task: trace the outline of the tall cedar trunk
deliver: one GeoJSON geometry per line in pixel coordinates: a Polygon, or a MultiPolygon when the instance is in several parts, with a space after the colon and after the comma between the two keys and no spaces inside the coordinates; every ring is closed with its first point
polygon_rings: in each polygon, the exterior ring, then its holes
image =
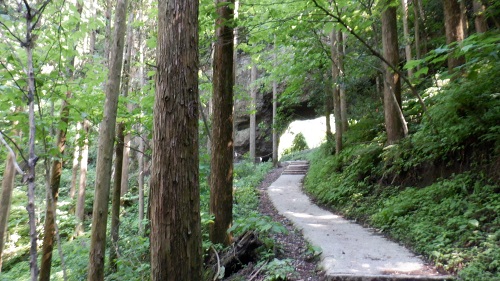
{"type": "Polygon", "coordinates": [[[70,194],[70,198],[73,199],[76,191],[77,180],[79,159],[81,154],[80,149],[79,140],[80,136],[81,122],[78,122],[76,125],[75,145],[74,150],[72,164],[72,174],[71,181],[70,194]]]}
{"type": "Polygon", "coordinates": [[[250,129],[249,152],[251,161],[254,163],[256,159],[256,105],[257,87],[256,83],[257,77],[257,67],[254,62],[251,69],[251,84],[250,97],[251,101],[250,106],[250,129]]]}
{"type": "MultiPolygon", "coordinates": [[[[127,39],[125,55],[123,69],[122,84],[121,91],[123,97],[127,97],[129,90],[130,86],[131,68],[131,61],[133,49],[133,30],[132,26],[134,19],[134,13],[130,10],[129,15],[127,31],[127,39]]],[[[130,143],[131,137],[129,132],[124,136],[123,143],[124,144],[123,151],[123,165],[119,168],[122,170],[121,187],[121,196],[128,192],[129,165],[130,147],[130,143]]],[[[131,109],[131,104],[127,104],[127,109],[130,113],[131,109]]]]}
{"type": "Polygon", "coordinates": [[[54,243],[56,232],[55,220],[56,216],[57,204],[63,163],[62,158],[65,150],[67,127],[69,120],[69,112],[70,108],[67,101],[71,98],[72,94],[68,92],[65,100],[63,100],[61,105],[60,124],[61,124],[60,128],[65,128],[58,131],[56,145],[58,149],[59,156],[53,160],[52,164],[50,182],[50,188],[47,194],[46,203],[47,204],[45,217],[44,232],[44,237],[42,247],[42,255],[39,280],[50,280],[50,276],[54,243]]]}
{"type": "Polygon", "coordinates": [[[111,222],[111,248],[109,252],[109,256],[110,272],[116,272],[118,268],[117,262],[116,260],[118,256],[118,249],[120,213],[120,202],[122,174],[122,170],[124,153],[124,134],[125,126],[122,122],[117,125],[117,138],[115,150],[115,163],[113,188],[112,199],[111,222]]]}
{"type": "Polygon", "coordinates": [[[479,33],[483,33],[487,31],[488,30],[488,26],[486,21],[485,12],[485,7],[480,0],[474,0],[473,3],[474,19],[476,32],[479,33]]]}
{"type": "Polygon", "coordinates": [[[334,112],[335,134],[335,153],[339,154],[342,149],[342,123],[341,114],[339,80],[340,76],[339,63],[339,38],[338,34],[341,33],[333,29],[330,35],[331,47],[332,73],[333,93],[333,108],[334,112]]]}
{"type": "MultiPolygon", "coordinates": [[[[446,34],[446,40],[447,44],[451,44],[455,42],[460,42],[465,38],[464,29],[465,22],[463,22],[462,10],[460,4],[457,0],[443,0],[444,10],[444,15],[446,34]]],[[[459,66],[465,63],[465,59],[462,55],[458,57],[452,54],[450,54],[448,58],[448,69],[451,73],[454,68],[459,66]]]]}
{"type": "Polygon", "coordinates": [[[339,51],[338,56],[339,74],[340,82],[339,89],[340,107],[340,111],[342,126],[342,131],[345,132],[348,130],[347,103],[346,91],[345,82],[345,75],[344,58],[346,50],[346,44],[347,34],[339,31],[339,51]]]}
{"type": "Polygon", "coordinates": [[[199,138],[198,131],[199,109],[198,72],[199,67],[198,52],[198,0],[159,0],[158,5],[158,23],[156,93],[154,109],[153,149],[150,204],[151,227],[150,236],[151,280],[156,281],[195,281],[202,280],[202,251],[200,205],[199,172],[199,138]]]}
{"type": "Polygon", "coordinates": [[[14,181],[16,172],[14,165],[15,155],[12,153],[8,153],[7,157],[3,176],[2,181],[2,191],[0,199],[0,273],[2,268],[2,255],[5,243],[5,239],[7,231],[8,220],[11,203],[12,194],[14,187],[14,181]]]}
{"type": "Polygon", "coordinates": [[[99,130],[99,140],[96,171],[94,203],[93,207],[90,258],[88,270],[88,281],[104,280],[104,269],[106,238],[106,228],[108,216],[108,205],[110,189],[112,159],[118,99],[120,88],[120,78],[123,59],[124,40],[126,25],[126,16],[127,0],[117,0],[113,41],[110,52],[110,60],[108,78],[106,85],[106,98],[104,106],[104,115],[99,130]]]}
{"type": "MultiPolygon", "coordinates": [[[[407,133],[406,123],[405,123],[401,113],[401,91],[400,78],[398,74],[394,72],[391,68],[384,64],[385,79],[384,80],[384,109],[386,132],[387,132],[388,144],[392,144],[405,137],[407,133]]],[[[389,6],[390,0],[386,4],[386,8],[382,13],[382,34],[383,54],[385,59],[392,65],[396,67],[399,63],[398,46],[397,21],[396,14],[396,7],[389,6]]]]}
{"type": "Polygon", "coordinates": [[[233,191],[233,155],[234,151],[233,132],[233,45],[233,9],[229,6],[235,2],[228,2],[226,0],[215,0],[218,16],[215,23],[217,41],[215,45],[215,49],[213,65],[213,94],[212,96],[214,107],[212,115],[212,138],[211,159],[210,192],[210,214],[214,216],[214,221],[210,226],[209,236],[212,242],[227,245],[231,244],[231,236],[227,231],[232,223],[233,191]]]}
{"type": "Polygon", "coordinates": [[[75,212],[77,224],[75,230],[75,235],[79,236],[83,235],[84,231],[83,223],[85,216],[85,195],[87,176],[88,159],[89,149],[89,137],[90,123],[88,120],[84,120],[82,125],[83,133],[85,134],[84,138],[84,142],[82,148],[80,163],[80,172],[79,185],[77,197],[76,211],[75,212]]]}
{"type": "MultiPolygon", "coordinates": [[[[403,23],[403,27],[404,41],[405,49],[406,61],[408,62],[412,59],[411,42],[410,38],[408,18],[408,0],[401,0],[402,4],[403,15],[402,19],[403,23]]],[[[410,79],[413,75],[413,73],[412,69],[408,69],[408,76],[410,79]]]]}

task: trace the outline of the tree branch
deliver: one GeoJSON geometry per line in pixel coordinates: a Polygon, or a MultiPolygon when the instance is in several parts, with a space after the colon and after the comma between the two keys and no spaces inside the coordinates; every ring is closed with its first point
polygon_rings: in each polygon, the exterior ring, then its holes
{"type": "Polygon", "coordinates": [[[312,0],[316,7],[323,11],[326,15],[331,17],[337,21],[340,24],[346,28],[351,35],[352,35],[368,49],[370,53],[378,58],[389,67],[393,71],[398,74],[401,78],[409,87],[413,95],[417,97],[422,107],[423,112],[427,112],[427,108],[422,98],[418,93],[415,88],[404,74],[398,69],[390,63],[378,52],[372,47],[358,34],[345,22],[341,19],[339,15],[336,15],[332,13],[324,7],[318,4],[316,0],[312,0]]]}
{"type": "MultiPolygon", "coordinates": [[[[8,145],[4,138],[3,139],[4,134],[1,130],[0,132],[0,140],[12,155],[13,156],[13,160],[14,166],[16,170],[19,174],[24,175],[24,172],[20,167],[17,162],[15,158],[15,154],[11,147],[8,145]]],[[[18,150],[19,149],[15,143],[14,144],[18,150]]],[[[12,140],[6,136],[11,142],[12,142],[12,140]]],[[[24,157],[23,158],[24,160],[24,157]]]]}

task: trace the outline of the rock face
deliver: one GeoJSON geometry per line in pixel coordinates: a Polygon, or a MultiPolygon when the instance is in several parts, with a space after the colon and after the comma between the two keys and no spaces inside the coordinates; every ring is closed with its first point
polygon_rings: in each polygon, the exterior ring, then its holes
{"type": "MultiPolygon", "coordinates": [[[[249,149],[250,123],[250,107],[251,103],[250,96],[250,87],[251,81],[250,77],[251,67],[251,57],[239,55],[238,60],[235,90],[235,101],[234,105],[235,115],[235,141],[234,146],[235,152],[241,155],[248,153],[249,149]]],[[[265,160],[272,156],[272,89],[267,89],[263,86],[258,86],[256,105],[256,157],[261,157],[265,160]]],[[[315,117],[315,111],[307,105],[309,101],[306,99],[295,108],[288,108],[284,111],[288,115],[293,115],[293,119],[302,119],[315,117]]],[[[265,74],[262,70],[258,70],[258,78],[265,74]]],[[[278,95],[283,89],[282,87],[278,87],[278,95]]]]}

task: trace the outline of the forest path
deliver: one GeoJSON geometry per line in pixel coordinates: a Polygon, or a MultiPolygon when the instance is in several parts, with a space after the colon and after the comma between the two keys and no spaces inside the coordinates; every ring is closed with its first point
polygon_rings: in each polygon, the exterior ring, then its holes
{"type": "Polygon", "coordinates": [[[296,227],[302,231],[305,238],[313,245],[321,248],[322,252],[320,265],[325,272],[328,280],[358,281],[405,280],[453,280],[453,277],[440,275],[430,266],[407,249],[357,224],[344,219],[340,216],[316,206],[302,191],[302,182],[308,167],[308,163],[304,161],[291,161],[279,178],[267,188],[268,195],[278,212],[291,220],[296,227]]]}

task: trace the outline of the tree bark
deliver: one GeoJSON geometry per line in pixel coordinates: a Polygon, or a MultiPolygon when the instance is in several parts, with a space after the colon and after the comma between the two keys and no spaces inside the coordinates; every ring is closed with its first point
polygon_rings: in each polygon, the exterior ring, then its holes
{"type": "MultiPolygon", "coordinates": [[[[465,22],[463,22],[462,10],[460,4],[457,0],[443,0],[444,10],[444,15],[446,35],[446,42],[448,45],[453,43],[462,41],[465,37],[464,30],[465,22]]],[[[448,55],[448,70],[453,73],[453,69],[465,63],[465,58],[462,56],[457,57],[452,54],[448,55]]]]}
{"type": "MultiPolygon", "coordinates": [[[[412,60],[412,56],[411,43],[409,30],[408,17],[408,0],[401,0],[402,4],[403,15],[402,19],[403,23],[403,28],[404,40],[405,48],[406,62],[408,62],[412,60]]],[[[408,69],[407,74],[408,72],[408,78],[411,78],[413,75],[413,71],[412,69],[408,69]]]]}
{"type": "Polygon", "coordinates": [[[251,100],[250,107],[250,129],[249,152],[252,163],[255,163],[256,159],[256,104],[257,88],[256,84],[257,76],[257,67],[254,62],[251,69],[251,83],[250,96],[251,100]]]}
{"type": "Polygon", "coordinates": [[[139,223],[138,227],[139,231],[139,235],[142,236],[144,233],[144,226],[143,222],[144,218],[144,206],[145,208],[144,201],[144,153],[145,149],[143,136],[142,131],[142,127],[139,142],[139,151],[137,154],[139,175],[138,176],[139,202],[139,208],[138,217],[139,223]]]}
{"type": "Polygon", "coordinates": [[[104,280],[104,269],[106,238],[106,228],[108,216],[108,205],[110,189],[112,159],[118,99],[120,91],[120,78],[123,59],[124,40],[126,25],[126,16],[127,0],[118,0],[116,8],[115,25],[112,48],[110,54],[110,60],[108,78],[106,85],[106,95],[103,120],[99,129],[99,141],[97,159],[95,190],[92,220],[92,228],[90,254],[89,258],[88,277],[88,281],[104,280]]]}
{"type": "Polygon", "coordinates": [[[70,198],[73,199],[76,191],[77,180],[78,174],[78,167],[80,155],[81,154],[80,149],[79,141],[80,135],[81,126],[81,122],[76,123],[76,132],[75,137],[74,150],[72,164],[72,174],[71,181],[70,194],[70,198]]]}
{"type": "Polygon", "coordinates": [[[344,59],[346,51],[346,42],[347,34],[343,32],[339,32],[339,51],[338,55],[339,75],[340,82],[339,87],[340,109],[341,120],[342,124],[342,131],[345,132],[348,130],[347,103],[346,91],[345,82],[345,74],[344,59]]]}
{"type": "Polygon", "coordinates": [[[334,30],[330,34],[331,48],[332,72],[333,94],[333,105],[335,128],[335,153],[339,154],[342,149],[342,134],[343,134],[341,113],[339,81],[340,76],[339,63],[339,33],[342,37],[341,32],[334,30]]]}
{"type": "MultiPolygon", "coordinates": [[[[272,143],[272,154],[273,166],[276,167],[278,166],[278,143],[277,120],[277,108],[278,98],[277,83],[276,78],[273,82],[273,86],[272,114],[272,131],[273,133],[272,138],[273,136],[272,143]]],[[[278,64],[277,60],[277,56],[276,35],[275,37],[274,44],[273,49],[274,47],[274,52],[273,56],[274,64],[276,65],[278,64]]]]}
{"type": "MultiPolygon", "coordinates": [[[[130,79],[131,63],[133,48],[133,37],[134,37],[132,25],[134,20],[134,13],[131,11],[129,15],[127,31],[127,43],[123,67],[122,84],[121,92],[123,97],[127,97],[129,92],[130,84],[130,79]]],[[[122,171],[121,186],[121,196],[128,192],[129,166],[130,147],[131,139],[130,133],[124,134],[123,144],[123,166],[121,167],[122,171]]],[[[129,112],[132,111],[132,105],[127,103],[127,109],[129,112]]]]}
{"type": "MultiPolygon", "coordinates": [[[[407,135],[407,126],[401,111],[401,90],[400,77],[398,73],[394,72],[391,68],[384,64],[384,109],[385,123],[388,141],[388,145],[395,143],[407,135]]],[[[390,0],[388,0],[386,6],[387,7],[382,13],[382,39],[384,58],[392,65],[396,67],[399,61],[398,48],[397,20],[396,15],[396,7],[390,6],[390,0]]]]}
{"type": "Polygon", "coordinates": [[[58,131],[56,144],[59,154],[52,163],[50,182],[50,188],[47,193],[46,204],[47,204],[45,216],[44,233],[44,237],[42,247],[42,255],[39,280],[42,281],[46,281],[50,280],[50,276],[52,261],[52,255],[54,244],[54,238],[56,234],[56,214],[60,183],[63,162],[62,158],[65,151],[67,128],[69,121],[69,111],[70,109],[67,100],[71,99],[72,93],[68,92],[66,96],[66,100],[62,100],[60,119],[61,129],[58,131]]]}
{"type": "Polygon", "coordinates": [[[12,153],[8,153],[6,161],[5,168],[2,180],[2,191],[0,201],[0,273],[2,268],[2,255],[5,243],[5,239],[7,231],[8,220],[11,203],[12,194],[14,187],[14,181],[16,172],[14,165],[15,155],[12,153]]]}
{"type": "Polygon", "coordinates": [[[225,0],[215,0],[218,16],[215,23],[217,41],[215,45],[215,51],[213,65],[213,96],[212,96],[214,107],[212,115],[212,136],[211,161],[210,188],[210,214],[214,216],[214,221],[210,226],[209,234],[211,242],[227,245],[231,244],[231,235],[227,232],[232,222],[233,195],[233,156],[234,152],[233,131],[233,48],[233,32],[232,23],[234,18],[233,11],[229,4],[234,4],[234,0],[230,3],[225,0]]]}
{"type": "Polygon", "coordinates": [[[122,122],[117,125],[117,138],[115,150],[115,157],[114,186],[112,196],[111,224],[111,248],[109,254],[110,272],[117,272],[118,268],[117,262],[118,254],[119,227],[120,219],[120,202],[122,174],[122,170],[124,154],[124,132],[125,126],[122,122]]]}
{"type": "Polygon", "coordinates": [[[488,26],[486,21],[485,12],[485,7],[480,0],[474,0],[473,3],[474,19],[476,32],[479,33],[483,33],[487,31],[488,30],[488,26]]]}
{"type": "Polygon", "coordinates": [[[159,0],[158,5],[158,31],[156,89],[154,109],[153,150],[151,184],[151,224],[150,239],[151,281],[174,281],[178,280],[195,281],[202,280],[202,262],[199,174],[199,145],[198,124],[199,116],[198,63],[198,0],[159,0]]]}
{"type": "Polygon", "coordinates": [[[83,235],[84,231],[83,225],[85,216],[85,195],[87,176],[88,159],[89,149],[89,136],[90,124],[88,120],[84,120],[83,123],[82,128],[85,135],[83,145],[81,151],[80,168],[80,172],[79,185],[77,197],[76,211],[75,211],[77,223],[75,230],[75,236],[79,236],[83,235]]]}

